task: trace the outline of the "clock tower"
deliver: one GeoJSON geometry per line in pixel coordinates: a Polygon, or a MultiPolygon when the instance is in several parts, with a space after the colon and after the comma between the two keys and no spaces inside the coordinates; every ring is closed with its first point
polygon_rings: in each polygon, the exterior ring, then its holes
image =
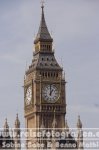
{"type": "Polygon", "coordinates": [[[24,83],[24,110],[25,122],[26,128],[40,128],[43,124],[44,128],[53,128],[53,124],[55,123],[55,128],[64,128],[65,126],[66,105],[66,100],[65,85],[66,83],[65,78],[63,74],[63,69],[58,63],[55,57],[55,53],[53,49],[53,40],[48,30],[45,19],[44,12],[44,7],[42,4],[42,9],[41,20],[38,32],[34,42],[35,51],[33,53],[33,57],[32,62],[25,74],[24,83]]]}

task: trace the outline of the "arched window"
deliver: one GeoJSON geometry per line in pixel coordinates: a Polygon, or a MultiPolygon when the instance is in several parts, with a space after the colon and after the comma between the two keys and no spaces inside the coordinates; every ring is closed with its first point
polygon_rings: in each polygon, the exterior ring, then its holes
{"type": "Polygon", "coordinates": [[[50,77],[50,73],[48,71],[48,77],[50,77]]]}
{"type": "Polygon", "coordinates": [[[58,77],[58,73],[56,73],[56,77],[58,77]]]}
{"type": "Polygon", "coordinates": [[[42,74],[44,78],[44,71],[42,74]]]}
{"type": "Polygon", "coordinates": [[[47,72],[45,72],[45,77],[47,77],[47,72]]]}
{"type": "Polygon", "coordinates": [[[52,78],[53,74],[51,71],[51,76],[52,78]]]}

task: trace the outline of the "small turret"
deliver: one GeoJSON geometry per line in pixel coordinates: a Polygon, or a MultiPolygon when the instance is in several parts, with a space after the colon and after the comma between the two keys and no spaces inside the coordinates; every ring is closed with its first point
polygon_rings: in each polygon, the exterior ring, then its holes
{"type": "Polygon", "coordinates": [[[82,123],[80,119],[80,116],[78,116],[77,127],[78,128],[82,128],[82,123]]]}
{"type": "Polygon", "coordinates": [[[4,132],[9,132],[9,126],[7,121],[7,117],[5,120],[4,127],[4,132]]]}
{"type": "Polygon", "coordinates": [[[18,117],[18,113],[16,116],[15,124],[15,128],[20,128],[20,122],[18,117]]]}
{"type": "Polygon", "coordinates": [[[19,118],[17,113],[16,118],[14,128],[14,133],[15,137],[14,140],[15,146],[15,150],[21,149],[20,135],[20,123],[19,118]]]}

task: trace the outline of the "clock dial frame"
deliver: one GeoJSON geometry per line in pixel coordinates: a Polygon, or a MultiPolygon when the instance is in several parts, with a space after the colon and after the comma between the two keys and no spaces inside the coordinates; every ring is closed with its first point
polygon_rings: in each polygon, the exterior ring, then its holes
{"type": "Polygon", "coordinates": [[[32,88],[33,87],[29,86],[26,91],[25,101],[26,105],[27,106],[31,104],[32,96],[32,88]]]}
{"type": "Polygon", "coordinates": [[[49,84],[45,86],[42,90],[42,96],[44,100],[50,103],[55,103],[59,98],[59,92],[58,88],[54,85],[53,84],[49,84]]]}

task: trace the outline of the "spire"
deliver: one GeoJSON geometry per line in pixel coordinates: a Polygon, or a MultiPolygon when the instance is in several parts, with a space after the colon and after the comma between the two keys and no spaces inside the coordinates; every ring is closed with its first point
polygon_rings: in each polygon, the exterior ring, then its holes
{"type": "Polygon", "coordinates": [[[80,116],[78,116],[77,127],[78,128],[82,128],[82,123],[80,119],[80,116]]]}
{"type": "Polygon", "coordinates": [[[15,128],[20,128],[20,123],[19,118],[17,113],[15,123],[15,128]]]}
{"type": "Polygon", "coordinates": [[[35,40],[34,43],[35,44],[39,41],[47,41],[51,42],[54,40],[52,39],[47,27],[44,14],[44,4],[43,3],[45,2],[42,1],[42,6],[41,7],[42,9],[41,20],[38,32],[35,40]]]}

